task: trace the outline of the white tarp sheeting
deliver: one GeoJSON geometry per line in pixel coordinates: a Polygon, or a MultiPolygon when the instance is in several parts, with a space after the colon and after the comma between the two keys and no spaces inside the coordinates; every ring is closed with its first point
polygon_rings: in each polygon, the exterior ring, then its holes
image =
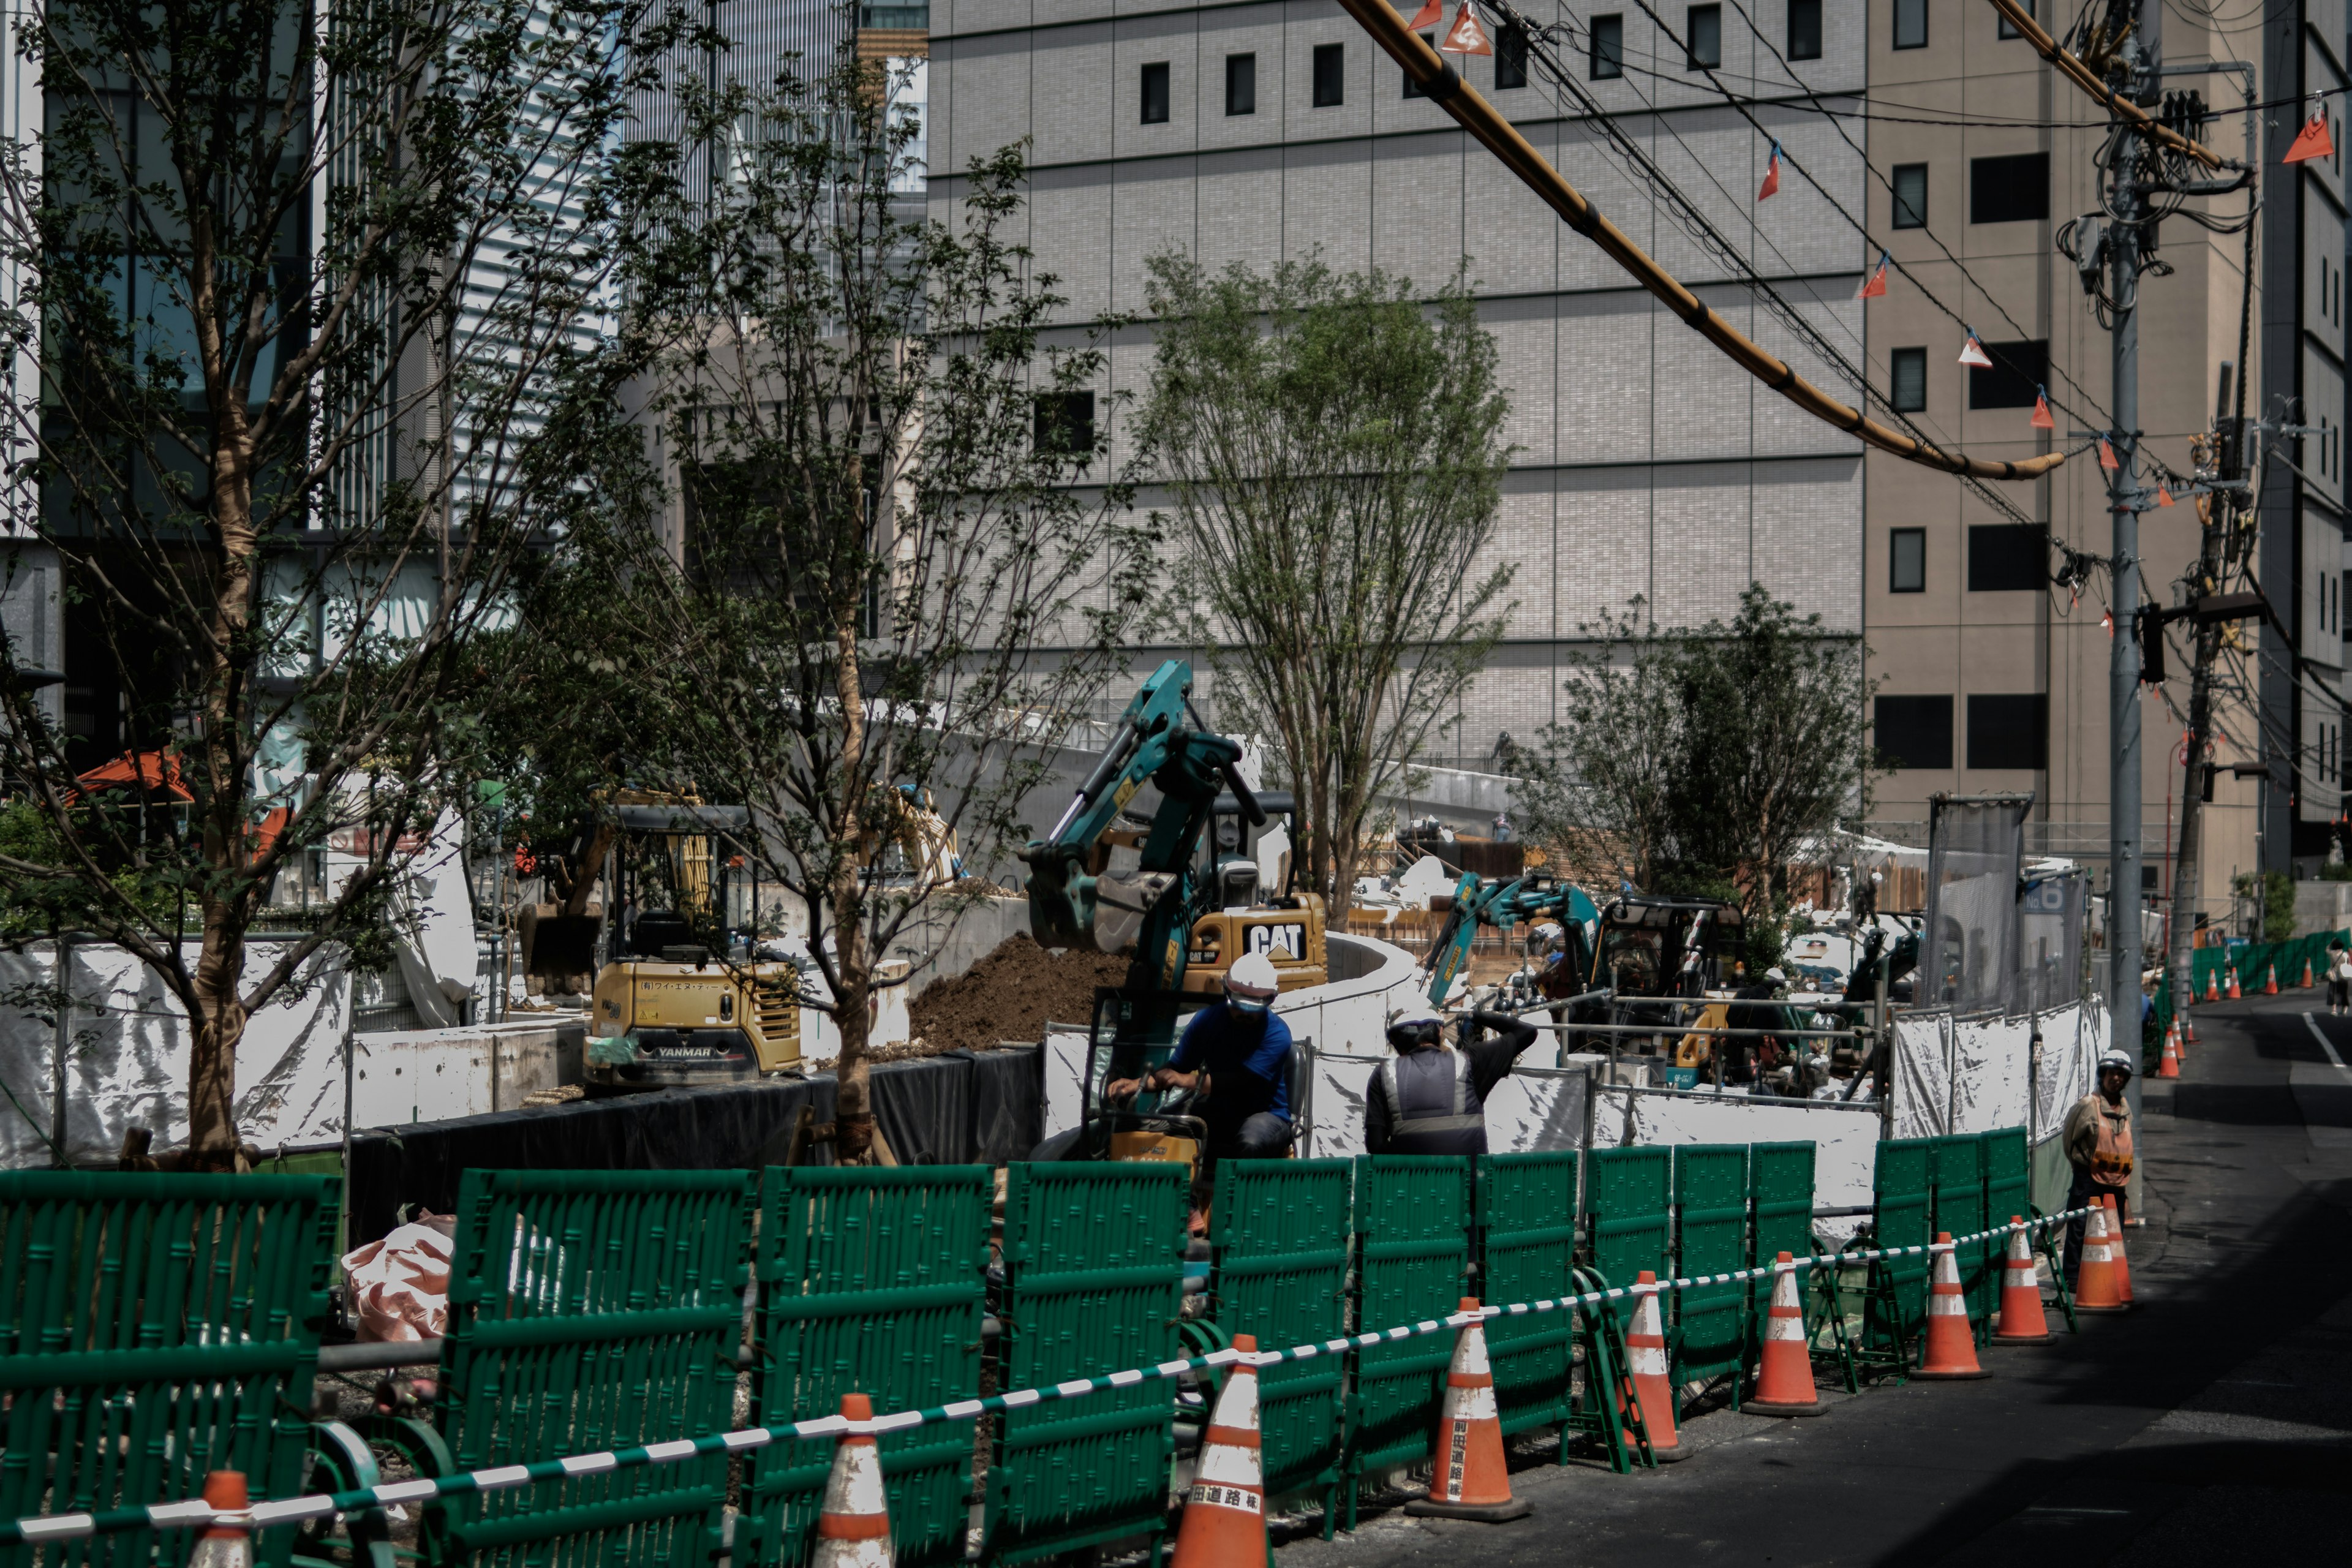
{"type": "Polygon", "coordinates": [[[2068,1006],[2030,1017],[1957,1019],[1944,1012],[1906,1015],[1895,1021],[1892,1135],[1902,1138],[1974,1132],[2028,1124],[2036,1144],[2055,1135],[2069,1106],[2092,1089],[2092,1067],[2105,1045],[2106,1019],[2100,1005],[2068,1006]],[[2040,1065],[2034,1063],[2033,1038],[2041,1038],[2040,1065]]]}
{"type": "MultiPolygon", "coordinates": [[[[1871,1204],[1880,1122],[1877,1107],[1823,1101],[1761,1100],[1741,1096],[1680,1093],[1603,1086],[1597,1090],[1593,1135],[1595,1147],[1812,1141],[1816,1144],[1815,1207],[1827,1208],[1863,1206],[1871,1204]]],[[[1843,1241],[1861,1224],[1859,1218],[1817,1219],[1814,1229],[1828,1242],[1843,1241]]]]}
{"type": "Polygon", "coordinates": [[[2071,1107],[2095,1089],[2095,1062],[2107,1047],[2110,1017],[2103,1002],[2095,998],[2086,1004],[2045,1016],[2042,1020],[2042,1054],[2036,1082],[2032,1139],[2038,1144],[2059,1135],[2071,1107]]]}
{"type": "MultiPolygon", "coordinates": [[[[186,1097],[191,1037],[184,1012],[146,966],[120,947],[72,946],[66,990],[73,1004],[67,1018],[65,1155],[77,1162],[117,1157],[126,1130],[147,1128],[158,1150],[182,1146],[188,1136],[186,1097]]],[[[339,1137],[342,1110],[341,1043],[351,989],[336,958],[320,958],[309,965],[308,984],[290,987],[250,1017],[237,1053],[236,1117],[244,1139],[267,1149],[339,1137]]],[[[14,994],[0,1008],[0,1080],[11,1103],[0,1103],[0,1169],[49,1166],[58,1035],[47,1003],[57,989],[55,948],[42,944],[26,952],[0,953],[0,994],[14,994]]],[[[260,942],[247,950],[247,980],[250,983],[282,955],[279,944],[260,942]]]]}

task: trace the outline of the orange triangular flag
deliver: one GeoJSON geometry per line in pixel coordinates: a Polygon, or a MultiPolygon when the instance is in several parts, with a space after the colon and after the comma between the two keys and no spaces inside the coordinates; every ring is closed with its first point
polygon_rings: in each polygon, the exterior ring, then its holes
{"type": "Polygon", "coordinates": [[[1885,297],[1887,293],[1887,272],[1889,261],[1888,254],[1883,250],[1875,270],[1855,297],[1862,300],[1885,297]]]}
{"type": "Polygon", "coordinates": [[[1958,363],[1964,365],[1989,369],[1993,368],[1992,363],[1971,330],[1968,334],[1964,346],[1958,358],[1958,363]]]}
{"type": "Polygon", "coordinates": [[[2157,493],[2158,504],[2159,508],[2168,508],[2174,507],[2176,503],[2168,488],[2159,483],[2157,493]]]}
{"type": "Polygon", "coordinates": [[[2039,429],[2054,429],[2054,422],[2047,400],[2045,388],[2038,387],[2035,408],[2030,421],[2030,426],[2039,429]]]}
{"type": "Polygon", "coordinates": [[[1492,56],[1492,45],[1468,3],[1465,0],[1458,9],[1454,25],[1439,46],[1442,50],[1465,55],[1492,56]]]}
{"type": "Polygon", "coordinates": [[[1410,22],[1409,26],[1415,31],[1438,26],[1444,21],[1443,0],[1424,0],[1422,7],[1410,22]]]}
{"type": "Polygon", "coordinates": [[[1780,150],[1776,141],[1771,147],[1768,168],[1757,198],[1759,202],[1778,194],[1780,188],[1780,150]]]}
{"type": "Polygon", "coordinates": [[[2119,468],[2119,463],[2107,438],[2102,437],[2099,443],[2099,460],[2101,468],[2111,471],[2119,468]]]}
{"type": "Polygon", "coordinates": [[[2327,119],[2324,110],[2315,114],[2302,128],[2282,161],[2286,164],[2332,156],[2334,150],[2327,119]]]}

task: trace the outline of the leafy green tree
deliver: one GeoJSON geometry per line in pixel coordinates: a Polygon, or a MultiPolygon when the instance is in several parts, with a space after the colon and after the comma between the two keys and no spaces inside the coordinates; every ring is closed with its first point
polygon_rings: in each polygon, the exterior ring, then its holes
{"type": "Polygon", "coordinates": [[[1181,633],[1208,655],[1222,723],[1266,734],[1303,810],[1305,882],[1335,901],[1349,895],[1377,805],[1448,725],[1504,629],[1511,565],[1486,563],[1509,448],[1502,435],[1508,404],[1496,384],[1497,352],[1461,276],[1426,305],[1405,280],[1379,272],[1336,274],[1318,260],[1283,263],[1265,275],[1237,264],[1216,275],[1172,253],[1150,260],[1150,311],[1160,321],[1150,389],[1138,425],[1143,468],[1168,494],[1180,561],[1170,602],[1181,633]]]}
{"type": "Polygon", "coordinates": [[[235,1055],[248,1016],[315,972],[321,952],[377,934],[416,837],[462,800],[472,772],[474,698],[492,676],[475,650],[507,616],[516,566],[616,493],[596,477],[636,450],[614,394],[626,373],[603,331],[637,190],[666,177],[619,141],[636,66],[678,30],[637,0],[383,0],[320,8],[289,0],[57,0],[23,15],[17,39],[40,73],[46,123],[0,147],[0,257],[22,285],[0,308],[0,337],[41,375],[38,395],[12,399],[29,534],[58,560],[68,607],[126,673],[131,784],[99,793],[77,785],[90,761],[51,727],[12,668],[0,668],[0,760],[30,824],[0,847],[0,903],[23,896],[144,962],[192,1018],[191,1154],[200,1168],[235,1163],[235,1055]],[[353,858],[351,874],[311,891],[303,933],[249,971],[247,942],[281,877],[299,877],[331,840],[353,858]]]}

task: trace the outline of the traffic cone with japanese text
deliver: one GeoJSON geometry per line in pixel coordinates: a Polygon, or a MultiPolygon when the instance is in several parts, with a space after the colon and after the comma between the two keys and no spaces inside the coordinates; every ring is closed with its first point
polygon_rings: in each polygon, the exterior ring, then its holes
{"type": "MultiPolygon", "coordinates": [[[[1473,1317],[1459,1327],[1445,1384],[1437,1436],[1435,1465],[1427,1497],[1406,1503],[1407,1514],[1500,1523],[1528,1516],[1532,1504],[1512,1496],[1482,1318],[1473,1317]]],[[[1479,1312],[1477,1298],[1462,1298],[1458,1310],[1463,1315],[1479,1312]]]]}
{"type": "Polygon", "coordinates": [[[2117,1299],[2127,1308],[2136,1304],[2117,1197],[2110,1192],[2104,1196],[2117,1299]]]}
{"type": "Polygon", "coordinates": [[[1773,1265],[1773,1288],[1759,1358],[1755,1396],[1739,1406],[1742,1410],[1760,1415],[1792,1417],[1819,1415],[1823,1410],[1812,1375],[1810,1341],[1806,1331],[1791,1253],[1780,1251],[1773,1265]]]}
{"type": "Polygon", "coordinates": [[[2022,1215],[2011,1216],[2011,1239],[2004,1262],[2002,1292],[1997,1325],[1990,1338],[1993,1343],[2011,1345],[2043,1344],[2053,1340],[2041,1294],[2035,1259],[2022,1215]]]}
{"type": "MultiPolygon", "coordinates": [[[[892,1562],[886,1490],[877,1439],[870,1430],[845,1432],[837,1442],[816,1526],[817,1543],[810,1561],[813,1568],[890,1568],[892,1562]]],[[[872,1421],[871,1398],[861,1392],[843,1394],[839,1413],[845,1421],[863,1425],[872,1421]]]]}
{"type": "Polygon", "coordinates": [[[246,1475],[235,1470],[214,1470],[206,1475],[202,1490],[203,1501],[213,1510],[211,1521],[205,1527],[187,1559],[189,1568],[253,1568],[252,1521],[246,1475]]]}
{"type": "Polygon", "coordinates": [[[2226,999],[2236,1000],[2242,998],[2242,992],[2238,974],[2233,963],[2227,968],[2226,999]]]}
{"type": "Polygon", "coordinates": [[[1237,1332],[1232,1347],[1244,1354],[1232,1369],[1217,1398],[1201,1446],[1195,1479],[1181,1511],[1172,1568],[1257,1568],[1270,1559],[1265,1511],[1255,1338],[1237,1332]]]}
{"type": "Polygon", "coordinates": [[[2267,995],[2277,995],[2279,992],[2275,973],[2275,963],[2266,966],[2266,976],[2263,993],[2267,995]]]}
{"type": "Polygon", "coordinates": [[[2130,1305],[2120,1297],[2116,1279],[2114,1247],[2107,1225],[2107,1212],[2103,1200],[2094,1199],[2088,1215],[2075,1286],[2074,1305],[2076,1314],[2118,1314],[2130,1310],[2130,1305]]]}
{"type": "Polygon", "coordinates": [[[2179,1026],[2176,1023],[2168,1026],[2162,1047],[2158,1067],[2155,1076],[2158,1079],[2177,1079],[2180,1077],[2178,1047],[2179,1026]]]}
{"type": "Polygon", "coordinates": [[[1973,1331],[1957,1265],[1957,1248],[1948,1232],[1939,1232],[1930,1250],[1934,1259],[1921,1367],[1912,1375],[1926,1380],[1966,1380],[1990,1376],[1977,1360],[1973,1331]]]}
{"type": "MultiPolygon", "coordinates": [[[[1670,1374],[1660,1297],[1662,1292],[1654,1271],[1642,1269],[1633,1289],[1637,1300],[1633,1321],[1624,1336],[1633,1399],[1636,1402],[1653,1456],[1658,1463],[1675,1462],[1688,1456],[1680,1444],[1675,1420],[1675,1399],[1670,1374]]],[[[1626,1402],[1621,1393],[1621,1411],[1626,1402]]]]}

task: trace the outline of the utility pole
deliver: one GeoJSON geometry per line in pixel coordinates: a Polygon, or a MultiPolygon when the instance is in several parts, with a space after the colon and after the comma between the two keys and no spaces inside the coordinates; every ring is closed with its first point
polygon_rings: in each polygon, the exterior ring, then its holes
{"type": "MultiPolygon", "coordinates": [[[[2168,963],[2174,1016],[2184,1018],[2193,999],[2194,918],[2201,899],[2201,805],[2210,773],[2211,675],[2223,635],[2222,625],[2196,622],[2184,752],[2184,791],[2173,881],[2168,963]]],[[[2191,605],[2219,591],[2233,505],[2231,492],[2215,488],[2203,497],[2200,556],[2187,595],[2191,605]]],[[[2196,479],[2210,485],[2228,475],[2231,467],[2221,454],[2233,443],[2230,416],[2233,364],[2222,362],[2211,439],[2200,445],[2196,479]]]]}

